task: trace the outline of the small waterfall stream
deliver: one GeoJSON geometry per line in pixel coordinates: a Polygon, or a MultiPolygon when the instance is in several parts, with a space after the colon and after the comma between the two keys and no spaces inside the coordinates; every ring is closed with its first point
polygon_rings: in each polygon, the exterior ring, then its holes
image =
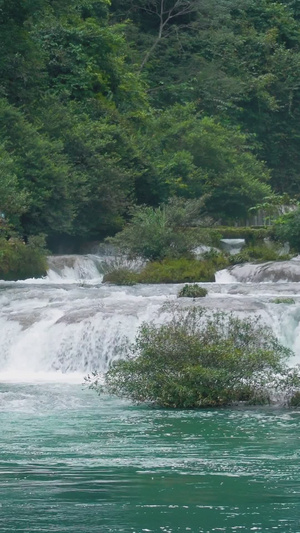
{"type": "MultiPolygon", "coordinates": [[[[72,380],[82,380],[82,376],[95,369],[105,371],[110,361],[120,356],[120,348],[125,337],[133,341],[138,327],[144,321],[154,320],[161,321],[165,318],[160,312],[162,304],[168,301],[176,301],[178,291],[182,285],[139,285],[132,287],[119,287],[102,284],[101,266],[105,258],[98,256],[61,256],[50,258],[48,276],[41,280],[26,280],[26,282],[2,283],[0,289],[0,374],[1,380],[30,381],[35,379],[72,380]]],[[[234,312],[242,316],[250,314],[259,315],[271,327],[282,342],[295,351],[296,356],[291,363],[300,362],[300,284],[295,281],[274,281],[262,282],[256,281],[258,275],[263,275],[265,281],[269,272],[277,271],[277,278],[295,277],[297,271],[300,279],[300,261],[280,262],[261,265],[242,265],[217,273],[216,282],[203,284],[208,290],[208,297],[197,301],[195,305],[204,305],[208,308],[234,312]],[[276,298],[293,298],[294,304],[276,303],[276,298]]],[[[190,305],[195,303],[188,299],[179,299],[179,305],[190,305]]]]}
{"type": "Polygon", "coordinates": [[[101,272],[101,264],[105,261],[105,257],[94,255],[88,255],[84,256],[78,255],[65,255],[63,256],[52,256],[48,257],[48,263],[49,267],[47,275],[43,280],[46,283],[61,283],[88,282],[101,283],[103,276],[101,272]]]}

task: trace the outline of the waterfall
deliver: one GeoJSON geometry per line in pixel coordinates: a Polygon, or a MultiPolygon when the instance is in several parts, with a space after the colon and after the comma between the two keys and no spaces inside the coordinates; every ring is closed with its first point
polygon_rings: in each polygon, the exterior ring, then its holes
{"type": "Polygon", "coordinates": [[[177,300],[177,293],[184,284],[154,285],[138,285],[131,287],[120,287],[101,283],[103,258],[96,256],[62,256],[50,258],[48,276],[42,280],[29,280],[22,282],[0,284],[0,376],[1,380],[28,381],[35,379],[61,379],[82,381],[83,376],[94,369],[105,371],[112,360],[119,357],[125,337],[132,342],[142,321],[163,321],[167,316],[160,311],[163,304],[176,301],[181,305],[202,305],[212,310],[232,311],[240,316],[260,315],[265,323],[270,326],[283,343],[295,351],[296,357],[292,364],[300,361],[300,284],[296,282],[261,282],[251,281],[258,271],[266,276],[267,268],[280,269],[283,279],[288,272],[300,271],[300,262],[294,261],[261,265],[243,265],[217,273],[216,282],[203,284],[208,290],[208,296],[195,302],[185,298],[177,300]],[[238,280],[237,272],[244,272],[246,281],[238,280]],[[286,298],[290,298],[290,304],[284,303],[286,298]]]}
{"type": "Polygon", "coordinates": [[[69,375],[70,379],[75,374],[82,376],[95,368],[104,371],[113,359],[120,356],[119,351],[125,338],[133,341],[138,325],[155,317],[165,298],[159,294],[155,297],[138,295],[121,289],[92,286],[70,285],[25,285],[15,287],[11,286],[0,292],[0,375],[2,379],[30,380],[37,377],[69,375]]]}
{"type": "MultiPolygon", "coordinates": [[[[142,259],[131,260],[124,257],[103,253],[103,255],[90,254],[86,255],[74,255],[48,256],[48,267],[47,276],[37,282],[47,284],[52,283],[60,284],[73,283],[81,283],[94,284],[101,283],[103,278],[103,273],[112,268],[127,267],[138,271],[145,263],[142,259]]],[[[32,280],[27,281],[32,283],[32,280]]]]}
{"type": "Polygon", "coordinates": [[[46,276],[44,279],[45,282],[61,283],[61,282],[66,283],[67,282],[71,283],[83,281],[96,282],[101,282],[103,276],[100,270],[101,264],[104,260],[104,257],[93,255],[82,256],[78,255],[71,255],[67,256],[52,256],[48,257],[48,264],[49,268],[46,276]]]}

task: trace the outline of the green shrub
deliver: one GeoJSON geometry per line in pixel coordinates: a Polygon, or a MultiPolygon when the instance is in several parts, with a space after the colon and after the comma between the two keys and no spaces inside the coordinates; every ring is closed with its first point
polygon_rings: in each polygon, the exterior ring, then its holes
{"type": "Polygon", "coordinates": [[[29,278],[38,278],[46,275],[47,267],[46,252],[44,248],[44,238],[42,235],[37,237],[32,237],[26,245],[20,238],[11,238],[8,240],[1,238],[0,241],[0,279],[7,281],[12,281],[21,280],[29,278]]]}
{"type": "Polygon", "coordinates": [[[198,260],[183,257],[179,259],[165,259],[160,262],[150,262],[143,268],[139,275],[139,283],[174,283],[197,282],[213,282],[215,279],[215,273],[219,268],[223,268],[229,263],[224,262],[224,267],[216,266],[212,260],[198,260]]]}
{"type": "Polygon", "coordinates": [[[205,282],[210,282],[214,281],[215,270],[210,262],[196,260],[185,258],[178,259],[166,259],[160,262],[152,262],[147,264],[141,272],[139,276],[139,281],[142,283],[179,283],[200,281],[205,282]]]}
{"type": "Polygon", "coordinates": [[[295,300],[292,298],[277,298],[273,300],[272,299],[271,303],[280,304],[295,304],[295,300]]]}
{"type": "Polygon", "coordinates": [[[198,285],[194,284],[192,285],[187,285],[187,284],[178,292],[178,297],[183,297],[194,298],[205,297],[208,293],[207,289],[203,288],[198,285]]]}
{"type": "Polygon", "coordinates": [[[149,262],[138,272],[126,267],[114,269],[104,274],[103,281],[113,283],[119,285],[131,285],[135,283],[153,284],[162,283],[180,283],[203,282],[213,282],[215,279],[215,272],[220,269],[225,268],[230,263],[224,254],[209,255],[210,259],[197,260],[186,257],[182,257],[178,259],[167,258],[162,261],[149,262]]]}
{"type": "Polygon", "coordinates": [[[108,282],[117,285],[125,285],[130,286],[136,284],[138,281],[138,274],[135,272],[127,268],[119,268],[106,273],[105,273],[103,277],[103,282],[108,282]]]}
{"type": "Polygon", "coordinates": [[[194,200],[172,199],[169,203],[156,208],[141,206],[135,207],[132,212],[132,218],[130,222],[123,230],[113,237],[108,238],[107,241],[123,253],[127,254],[130,257],[141,257],[151,260],[160,260],[166,257],[179,257],[187,254],[191,254],[193,249],[198,245],[203,244],[213,245],[211,234],[207,229],[201,228],[188,228],[190,223],[201,214],[202,200],[194,200]]]}
{"type": "Polygon", "coordinates": [[[283,260],[290,259],[291,255],[287,254],[285,255],[281,255],[281,247],[274,243],[263,243],[245,247],[242,251],[235,255],[231,256],[230,260],[232,264],[236,264],[248,262],[262,262],[283,260]]]}
{"type": "Polygon", "coordinates": [[[274,233],[275,237],[282,242],[288,242],[294,251],[300,252],[300,205],[297,209],[278,218],[274,226],[274,233]]]}
{"type": "Polygon", "coordinates": [[[230,261],[230,255],[224,252],[214,250],[210,250],[210,251],[204,253],[202,257],[202,260],[210,262],[216,270],[224,268],[229,265],[230,261]]]}
{"type": "Polygon", "coordinates": [[[168,322],[162,325],[151,323],[142,325],[139,330],[135,342],[124,354],[124,359],[114,362],[105,375],[105,386],[100,388],[96,373],[88,379],[90,386],[100,392],[104,390],[110,394],[138,402],[145,402],[162,407],[183,408],[215,407],[228,405],[238,401],[245,401],[253,403],[268,401],[267,386],[272,385],[276,376],[283,375],[287,366],[285,361],[290,355],[290,351],[279,344],[270,329],[262,325],[258,319],[241,319],[220,312],[211,313],[203,308],[195,307],[184,309],[175,307],[168,322]]]}

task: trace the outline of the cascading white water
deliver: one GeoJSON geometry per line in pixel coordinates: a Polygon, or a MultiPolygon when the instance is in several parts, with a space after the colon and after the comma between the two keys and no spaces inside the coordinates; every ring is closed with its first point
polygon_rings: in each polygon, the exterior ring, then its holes
{"type": "Polygon", "coordinates": [[[48,257],[48,263],[49,267],[47,275],[44,279],[44,282],[62,283],[71,283],[83,281],[93,282],[97,283],[102,281],[103,275],[101,272],[101,264],[104,260],[104,257],[92,255],[85,256],[75,255],[71,255],[67,256],[52,256],[48,257]]]}
{"type": "Polygon", "coordinates": [[[125,257],[116,256],[105,254],[101,255],[89,254],[87,255],[74,255],[52,256],[48,256],[48,269],[47,276],[38,280],[26,280],[29,282],[48,284],[84,283],[89,284],[98,284],[102,282],[103,277],[103,273],[112,268],[127,267],[138,271],[146,262],[141,259],[130,260],[125,257]]]}
{"type": "MultiPolygon", "coordinates": [[[[82,381],[82,376],[95,369],[104,371],[113,359],[120,356],[120,349],[125,337],[133,340],[138,327],[142,322],[151,320],[162,321],[166,316],[160,314],[161,305],[167,301],[175,301],[181,285],[139,285],[132,287],[118,287],[102,284],[98,264],[103,260],[96,256],[66,256],[50,260],[51,270],[45,280],[30,280],[25,283],[3,283],[0,287],[0,380],[29,381],[36,379],[76,379],[82,381]]],[[[205,284],[209,292],[205,299],[197,301],[197,305],[204,305],[210,309],[230,310],[241,315],[260,315],[266,324],[270,325],[283,343],[293,349],[296,354],[295,362],[300,362],[300,284],[293,282],[246,283],[236,282],[232,272],[224,271],[218,273],[216,283],[205,284]],[[293,297],[295,303],[289,305],[274,302],[278,298],[293,297]]],[[[189,299],[179,299],[180,306],[195,304],[189,299]]]]}

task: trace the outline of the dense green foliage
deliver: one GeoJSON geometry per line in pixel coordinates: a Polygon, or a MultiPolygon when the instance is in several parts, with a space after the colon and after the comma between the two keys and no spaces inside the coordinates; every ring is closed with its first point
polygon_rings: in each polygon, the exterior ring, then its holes
{"type": "Polygon", "coordinates": [[[139,282],[139,274],[125,267],[118,267],[105,273],[103,277],[103,283],[111,283],[116,285],[120,285],[129,286],[134,285],[139,282]]]}
{"type": "Polygon", "coordinates": [[[268,242],[262,242],[251,246],[251,245],[245,247],[237,254],[231,257],[231,262],[234,264],[249,262],[256,262],[281,261],[290,259],[292,257],[290,254],[282,252],[282,247],[276,243],[270,241],[268,242]]]}
{"type": "Polygon", "coordinates": [[[138,0],[128,4],[122,0],[114,0],[113,5],[119,20],[130,18],[133,22],[127,30],[128,38],[136,41],[140,54],[134,54],[133,61],[140,61],[143,75],[149,80],[151,101],[158,107],[171,107],[177,103],[185,104],[192,102],[200,112],[216,117],[227,124],[237,124],[245,131],[255,134],[256,138],[252,137],[252,145],[256,152],[267,164],[272,171],[272,182],[277,191],[299,192],[299,141],[297,133],[299,125],[299,55],[300,24],[298,4],[292,0],[203,0],[195,2],[173,1],[164,3],[160,0],[138,0]],[[164,4],[164,13],[160,17],[160,8],[164,4]]]}
{"type": "Polygon", "coordinates": [[[276,237],[282,242],[289,242],[290,246],[297,252],[300,252],[300,206],[296,210],[281,216],[276,222],[274,232],[276,237]]]}
{"type": "MultiPolygon", "coordinates": [[[[52,245],[66,239],[75,241],[99,239],[119,232],[134,212],[133,206],[146,204],[150,209],[166,203],[174,196],[190,199],[201,199],[202,213],[225,223],[247,218],[247,210],[275,192],[300,196],[300,120],[300,19],[297,3],[291,0],[201,0],[197,1],[171,0],[58,0],[0,1],[0,210],[19,233],[28,236],[44,232],[52,245]]],[[[163,258],[153,251],[152,258],[163,258]]]]}
{"type": "Polygon", "coordinates": [[[132,285],[136,283],[152,284],[169,283],[215,282],[215,272],[230,265],[227,257],[221,253],[215,253],[199,259],[187,257],[173,258],[166,258],[161,261],[155,261],[149,262],[138,272],[126,267],[119,267],[113,268],[104,274],[103,281],[119,285],[132,285]]]}
{"type": "Polygon", "coordinates": [[[194,284],[190,285],[186,284],[178,293],[178,297],[182,297],[195,298],[204,297],[206,296],[208,291],[204,288],[199,286],[200,285],[194,284]]]}
{"type": "Polygon", "coordinates": [[[104,387],[99,386],[97,379],[91,378],[93,388],[99,391],[104,390],[111,394],[130,399],[136,402],[145,402],[163,407],[190,408],[224,406],[240,400],[256,403],[268,401],[267,387],[274,384],[279,373],[283,375],[288,371],[284,361],[291,353],[278,343],[271,330],[264,326],[256,319],[241,319],[221,313],[210,313],[199,307],[184,309],[176,308],[168,322],[163,325],[143,324],[139,331],[134,344],[123,358],[113,363],[106,374],[104,387]]]}
{"type": "Polygon", "coordinates": [[[0,239],[0,280],[11,281],[21,280],[29,278],[38,278],[46,274],[47,266],[45,251],[41,239],[35,238],[30,238],[28,244],[17,238],[11,238],[8,240],[2,237],[0,239]]]}
{"type": "Polygon", "coordinates": [[[224,256],[220,255],[217,260],[205,259],[199,260],[195,259],[191,259],[184,257],[176,259],[165,259],[159,262],[157,261],[151,262],[146,265],[140,273],[138,278],[140,283],[170,283],[211,282],[215,281],[215,272],[228,266],[229,262],[224,256]]]}
{"type": "MultiPolygon", "coordinates": [[[[14,207],[14,213],[20,221],[14,221],[19,230],[28,235],[43,231],[51,237],[70,235],[86,238],[98,237],[120,228],[125,211],[131,202],[137,175],[143,176],[144,165],[139,157],[127,115],[138,113],[141,106],[147,109],[146,95],[141,83],[126,63],[126,46],[122,24],[110,25],[107,1],[89,1],[51,2],[40,0],[25,3],[14,0],[8,4],[1,1],[0,18],[0,48],[4,53],[0,57],[0,141],[4,154],[4,164],[9,166],[10,189],[14,188],[20,198],[14,207]]],[[[11,205],[1,196],[1,208],[11,222],[11,205]]]]}
{"type": "Polygon", "coordinates": [[[213,229],[203,228],[191,229],[189,226],[194,222],[200,222],[203,208],[203,200],[186,200],[173,198],[168,203],[156,208],[144,206],[139,206],[132,210],[132,218],[122,231],[107,240],[120,251],[126,254],[130,257],[141,257],[145,259],[155,260],[191,254],[194,248],[201,243],[210,244],[219,239],[219,233],[213,229]]]}
{"type": "Polygon", "coordinates": [[[224,125],[215,119],[199,113],[194,105],[190,104],[182,105],[176,104],[148,121],[146,145],[144,149],[159,172],[160,180],[165,187],[160,193],[160,201],[173,194],[186,197],[203,197],[203,202],[208,213],[214,217],[232,220],[247,216],[248,209],[270,193],[269,178],[269,173],[264,164],[256,159],[249,149],[249,143],[246,135],[241,133],[238,127],[224,125]]]}

